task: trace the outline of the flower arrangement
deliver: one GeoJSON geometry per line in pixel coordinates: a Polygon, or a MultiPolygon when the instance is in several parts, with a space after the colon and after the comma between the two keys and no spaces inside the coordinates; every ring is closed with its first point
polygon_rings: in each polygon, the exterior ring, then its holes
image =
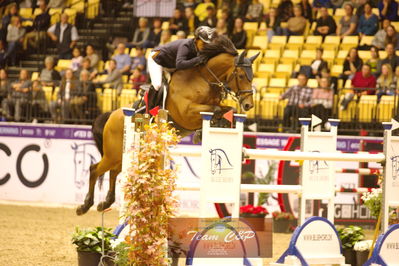
{"type": "Polygon", "coordinates": [[[176,169],[165,169],[165,161],[170,159],[168,147],[176,145],[180,139],[177,135],[175,129],[170,128],[167,123],[153,124],[145,125],[145,133],[140,142],[140,150],[130,153],[138,156],[138,164],[133,162],[128,171],[127,181],[124,190],[126,205],[126,212],[125,217],[129,225],[129,234],[126,238],[126,242],[129,247],[128,258],[129,264],[136,265],[168,265],[167,252],[167,240],[168,218],[173,215],[177,206],[177,201],[172,194],[175,189],[176,169]]]}
{"type": "Polygon", "coordinates": [[[374,241],[370,240],[364,240],[356,242],[353,248],[356,251],[367,251],[371,249],[372,243],[374,241]]]}
{"type": "Polygon", "coordinates": [[[101,252],[107,253],[112,250],[110,242],[113,237],[116,236],[111,233],[111,229],[109,228],[96,227],[91,229],[81,229],[77,226],[74,233],[72,237],[72,243],[77,246],[77,251],[82,251],[102,253],[101,252]],[[102,250],[102,241],[104,241],[104,250],[102,250]]]}
{"type": "Polygon", "coordinates": [[[369,209],[372,216],[377,217],[378,217],[381,210],[382,200],[382,189],[380,188],[373,188],[371,192],[364,192],[361,198],[365,206],[369,209]]]}
{"type": "Polygon", "coordinates": [[[342,246],[345,249],[353,249],[354,245],[359,241],[364,239],[364,235],[363,228],[359,226],[351,226],[353,225],[346,227],[342,227],[338,229],[338,233],[340,237],[342,246]]]}
{"type": "Polygon", "coordinates": [[[272,216],[274,220],[295,220],[295,218],[293,214],[291,213],[275,211],[275,212],[272,213],[272,216]]]}
{"type": "Polygon", "coordinates": [[[264,218],[268,213],[267,209],[261,206],[254,206],[250,204],[249,205],[241,206],[240,209],[240,215],[244,217],[260,217],[264,218]]]}

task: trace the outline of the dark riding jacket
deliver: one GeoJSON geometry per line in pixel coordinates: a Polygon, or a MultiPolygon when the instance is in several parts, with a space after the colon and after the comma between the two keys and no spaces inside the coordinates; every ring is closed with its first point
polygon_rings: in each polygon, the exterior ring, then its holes
{"type": "Polygon", "coordinates": [[[195,44],[195,39],[180,39],[182,40],[177,40],[158,47],[153,50],[160,52],[153,58],[156,63],[166,68],[184,69],[190,68],[200,64],[201,62],[201,57],[199,57],[195,44]]]}

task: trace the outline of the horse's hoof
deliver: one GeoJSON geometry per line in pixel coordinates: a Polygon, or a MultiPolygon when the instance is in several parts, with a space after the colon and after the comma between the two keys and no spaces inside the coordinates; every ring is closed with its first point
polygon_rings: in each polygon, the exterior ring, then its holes
{"type": "Polygon", "coordinates": [[[97,211],[101,212],[108,208],[113,204],[111,203],[106,202],[108,201],[102,201],[104,202],[100,202],[97,206],[97,211]]]}
{"type": "Polygon", "coordinates": [[[80,216],[86,213],[90,208],[91,207],[86,207],[85,205],[81,205],[76,209],[76,213],[79,217],[80,216]]]}

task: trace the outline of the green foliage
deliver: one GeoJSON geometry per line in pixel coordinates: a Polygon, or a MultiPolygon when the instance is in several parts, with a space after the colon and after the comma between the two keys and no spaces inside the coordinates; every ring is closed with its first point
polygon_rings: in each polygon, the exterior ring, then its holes
{"type": "Polygon", "coordinates": [[[129,245],[125,242],[120,242],[114,249],[114,250],[116,254],[114,263],[118,266],[124,266],[129,265],[129,257],[128,259],[129,245]]]}
{"type": "MultiPolygon", "coordinates": [[[[269,167],[268,171],[264,177],[263,178],[259,178],[257,177],[255,181],[256,181],[257,184],[270,184],[273,182],[277,168],[277,162],[273,161],[269,161],[269,167]]],[[[258,205],[260,206],[266,203],[268,198],[269,197],[271,193],[259,193],[258,202],[257,206],[258,205]]]]}
{"type": "Polygon", "coordinates": [[[112,234],[110,228],[106,228],[102,229],[102,227],[96,227],[92,229],[81,229],[77,226],[72,237],[72,243],[76,245],[78,251],[85,251],[102,253],[102,239],[104,239],[104,252],[106,253],[111,250],[110,240],[116,236],[112,234]]]}
{"type": "Polygon", "coordinates": [[[346,249],[353,249],[355,243],[364,239],[364,235],[363,228],[359,226],[354,226],[353,225],[346,227],[338,228],[338,233],[340,237],[341,241],[342,247],[346,249]]]}

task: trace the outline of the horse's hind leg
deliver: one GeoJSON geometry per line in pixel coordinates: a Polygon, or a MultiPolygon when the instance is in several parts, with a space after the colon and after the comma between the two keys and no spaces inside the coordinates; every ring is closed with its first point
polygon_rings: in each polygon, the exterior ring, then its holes
{"type": "Polygon", "coordinates": [[[107,194],[106,199],[105,201],[101,202],[97,205],[97,209],[98,211],[102,211],[108,208],[114,203],[115,199],[115,193],[116,179],[118,174],[120,173],[121,169],[119,166],[118,169],[110,171],[110,185],[109,190],[107,194]]]}

